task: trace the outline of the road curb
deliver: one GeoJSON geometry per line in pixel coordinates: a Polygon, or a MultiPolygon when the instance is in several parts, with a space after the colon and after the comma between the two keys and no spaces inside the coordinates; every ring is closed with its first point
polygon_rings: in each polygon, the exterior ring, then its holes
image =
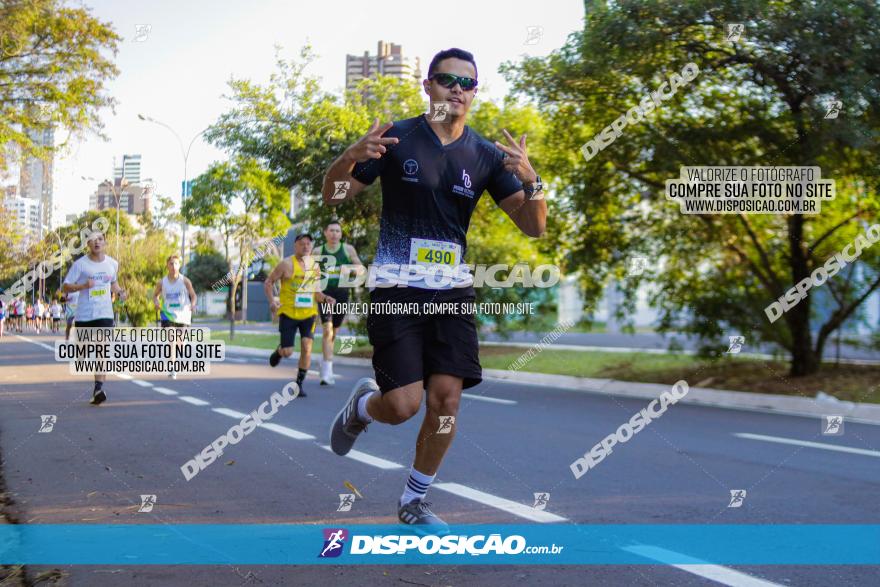
{"type": "MultiPolygon", "coordinates": [[[[679,403],[712,407],[747,410],[788,415],[819,418],[827,415],[844,416],[846,420],[860,423],[880,425],[880,404],[850,402],[846,401],[823,401],[813,398],[705,388],[691,387],[689,392],[679,403]]],[[[671,385],[613,380],[493,369],[483,369],[484,377],[506,381],[551,387],[579,392],[610,396],[646,399],[655,399],[671,385]]],[[[335,356],[334,364],[372,367],[371,359],[335,356]]],[[[227,351],[252,356],[266,357],[271,351],[226,345],[227,351]]]]}
{"type": "MultiPolygon", "coordinates": [[[[822,401],[814,398],[694,387],[690,387],[689,392],[678,403],[735,409],[740,409],[799,416],[820,417],[828,415],[843,416],[850,421],[880,425],[880,405],[845,401],[822,401]]],[[[666,384],[628,382],[610,379],[600,379],[492,369],[483,369],[484,377],[559,388],[602,395],[647,399],[657,398],[663,391],[668,391],[671,386],[666,384]]]]}

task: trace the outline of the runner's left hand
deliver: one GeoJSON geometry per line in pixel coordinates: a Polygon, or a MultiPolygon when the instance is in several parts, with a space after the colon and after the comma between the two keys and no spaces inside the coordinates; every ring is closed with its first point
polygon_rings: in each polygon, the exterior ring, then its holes
{"type": "Polygon", "coordinates": [[[323,303],[327,304],[328,305],[333,306],[336,302],[335,298],[332,297],[325,294],[323,303]]]}
{"type": "Polygon", "coordinates": [[[496,140],[495,146],[507,155],[502,162],[506,170],[514,174],[521,182],[529,184],[534,183],[537,179],[537,174],[532,167],[527,157],[526,142],[526,134],[522,135],[518,142],[504,129],[502,131],[508,142],[508,146],[503,145],[496,140]]]}

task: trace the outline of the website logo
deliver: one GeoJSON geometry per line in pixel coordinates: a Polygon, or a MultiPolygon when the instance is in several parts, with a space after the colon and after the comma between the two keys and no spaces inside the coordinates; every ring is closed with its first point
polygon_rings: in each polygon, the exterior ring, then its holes
{"type": "Polygon", "coordinates": [[[331,197],[331,199],[343,199],[347,196],[347,192],[350,188],[350,182],[346,181],[334,181],[334,193],[331,197]]]}
{"type": "Polygon", "coordinates": [[[57,415],[41,415],[41,424],[38,433],[49,433],[53,430],[54,426],[57,421],[57,415]]]}
{"type": "Polygon", "coordinates": [[[823,416],[822,435],[828,435],[839,436],[844,434],[844,421],[842,416],[834,415],[823,416]]]}
{"type": "Polygon", "coordinates": [[[537,510],[544,511],[549,501],[550,495],[546,492],[535,492],[534,495],[534,503],[532,507],[537,510]]]}
{"type": "Polygon", "coordinates": [[[738,508],[742,506],[747,495],[747,491],[743,489],[737,490],[730,490],[730,502],[727,507],[730,508],[738,508]]]}
{"type": "Polygon", "coordinates": [[[347,494],[338,494],[340,501],[337,511],[347,512],[351,510],[354,502],[355,496],[352,492],[347,494]]]}
{"type": "Polygon", "coordinates": [[[745,337],[740,335],[733,335],[729,337],[729,347],[727,351],[728,354],[739,354],[745,342],[745,337]]]}
{"type": "Polygon", "coordinates": [[[141,502],[138,511],[140,513],[147,513],[151,512],[156,504],[156,495],[152,494],[140,494],[141,502]]]}
{"type": "Polygon", "coordinates": [[[440,425],[437,431],[438,434],[448,434],[452,432],[455,421],[455,416],[440,416],[440,425]]]}
{"type": "Polygon", "coordinates": [[[342,553],[345,540],[348,538],[348,531],[340,528],[323,528],[324,539],[323,546],[318,558],[326,558],[339,557],[342,553]]]}

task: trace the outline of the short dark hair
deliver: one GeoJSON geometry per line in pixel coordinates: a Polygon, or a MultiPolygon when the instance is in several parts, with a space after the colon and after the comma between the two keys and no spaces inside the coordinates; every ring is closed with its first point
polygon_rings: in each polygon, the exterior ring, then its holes
{"type": "Polygon", "coordinates": [[[339,225],[341,230],[341,224],[338,220],[332,219],[334,220],[330,220],[325,226],[325,229],[334,224],[339,225]]]}
{"type": "Polygon", "coordinates": [[[462,49],[456,48],[452,48],[438,52],[430,62],[428,70],[428,79],[435,73],[440,62],[446,59],[455,58],[467,61],[473,64],[475,71],[475,78],[477,73],[477,66],[473,54],[462,49]]]}
{"type": "Polygon", "coordinates": [[[308,238],[312,243],[314,239],[312,237],[309,233],[301,233],[295,237],[294,242],[297,242],[303,239],[308,238]]]}

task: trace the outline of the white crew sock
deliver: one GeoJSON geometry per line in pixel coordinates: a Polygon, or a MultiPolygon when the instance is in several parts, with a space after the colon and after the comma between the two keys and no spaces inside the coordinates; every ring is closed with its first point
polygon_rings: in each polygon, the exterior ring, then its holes
{"type": "Polygon", "coordinates": [[[333,377],[333,362],[331,361],[324,361],[323,364],[326,365],[326,376],[333,377]]]}
{"type": "Polygon", "coordinates": [[[413,466],[399,502],[401,506],[417,499],[424,499],[428,489],[436,475],[426,475],[416,470],[413,466]]]}
{"type": "Polygon", "coordinates": [[[367,402],[369,399],[375,392],[371,392],[363,395],[359,400],[357,406],[357,413],[358,417],[362,422],[367,423],[371,423],[374,419],[367,413],[367,402]]]}

